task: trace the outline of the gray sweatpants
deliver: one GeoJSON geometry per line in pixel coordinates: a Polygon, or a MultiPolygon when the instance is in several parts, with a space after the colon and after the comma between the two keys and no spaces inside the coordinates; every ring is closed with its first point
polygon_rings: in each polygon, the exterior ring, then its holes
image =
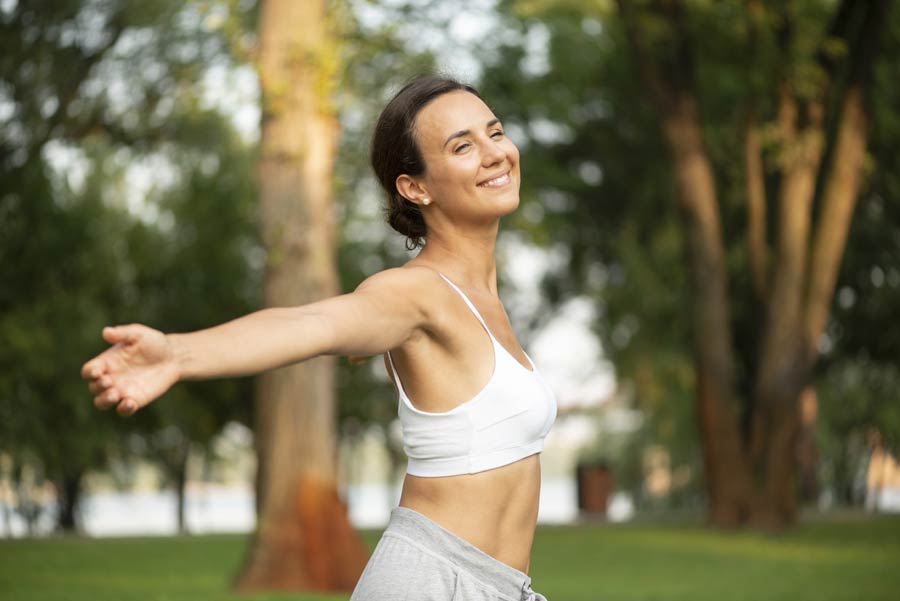
{"type": "Polygon", "coordinates": [[[393,509],[388,525],[373,552],[350,599],[356,601],[547,601],[546,597],[531,590],[531,579],[527,574],[499,561],[425,516],[409,508],[397,506],[393,509]]]}

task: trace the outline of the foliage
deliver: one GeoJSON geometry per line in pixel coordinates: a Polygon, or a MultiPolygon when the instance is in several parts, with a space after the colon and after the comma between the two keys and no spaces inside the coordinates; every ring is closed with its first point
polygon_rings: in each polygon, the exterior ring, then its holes
{"type": "Polygon", "coordinates": [[[203,105],[201,79],[205,67],[228,62],[227,41],[216,28],[206,3],[159,2],[138,4],[127,2],[6,3],[0,11],[3,43],[0,98],[5,107],[0,148],[0,267],[4,284],[0,294],[0,331],[7,342],[0,352],[0,448],[17,462],[37,462],[62,491],[88,469],[103,467],[110,456],[146,451],[129,432],[156,432],[166,423],[182,429],[181,438],[203,444],[229,419],[246,419],[246,384],[187,385],[173,392],[174,401],[157,405],[136,420],[124,422],[113,415],[98,415],[78,374],[82,363],[105,346],[99,335],[102,325],[140,321],[168,330],[200,328],[245,312],[256,304],[253,230],[250,155],[223,116],[203,105]],[[154,179],[155,190],[145,196],[133,188],[154,179]]]}

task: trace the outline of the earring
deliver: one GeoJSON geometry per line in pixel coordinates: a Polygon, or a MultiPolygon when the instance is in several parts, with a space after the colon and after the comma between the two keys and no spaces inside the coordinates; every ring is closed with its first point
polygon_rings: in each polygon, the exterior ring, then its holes
{"type": "Polygon", "coordinates": [[[422,199],[424,200],[422,201],[425,206],[429,205],[431,201],[430,198],[426,198],[428,197],[422,199]]]}

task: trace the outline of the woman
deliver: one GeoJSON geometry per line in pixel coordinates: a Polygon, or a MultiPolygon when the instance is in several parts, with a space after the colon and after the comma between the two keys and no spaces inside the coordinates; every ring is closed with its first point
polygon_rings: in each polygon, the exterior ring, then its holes
{"type": "Polygon", "coordinates": [[[446,78],[427,76],[414,79],[391,100],[378,119],[372,145],[372,165],[388,196],[388,222],[421,252],[402,267],[385,270],[366,279],[354,292],[299,307],[265,309],[218,326],[193,333],[167,335],[138,324],[104,329],[103,337],[114,346],[85,364],[82,371],[99,409],[115,408],[122,415],[131,415],[180,380],[253,374],[327,353],[356,357],[384,354],[385,366],[399,393],[399,411],[409,463],[401,498],[353,593],[351,601],[416,600],[474,601],[502,599],[514,601],[547,600],[531,589],[528,568],[539,503],[540,467],[538,454],[557,414],[555,398],[514,336],[497,292],[495,248],[500,218],[519,206],[519,152],[474,88],[446,78]]]}

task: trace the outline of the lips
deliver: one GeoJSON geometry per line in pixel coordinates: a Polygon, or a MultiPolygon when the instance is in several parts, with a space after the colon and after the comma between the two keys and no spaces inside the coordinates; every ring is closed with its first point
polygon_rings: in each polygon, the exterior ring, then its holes
{"type": "Polygon", "coordinates": [[[478,187],[489,188],[497,188],[502,187],[508,184],[511,180],[510,175],[508,170],[507,172],[488,180],[482,182],[478,184],[477,183],[478,187]]]}

